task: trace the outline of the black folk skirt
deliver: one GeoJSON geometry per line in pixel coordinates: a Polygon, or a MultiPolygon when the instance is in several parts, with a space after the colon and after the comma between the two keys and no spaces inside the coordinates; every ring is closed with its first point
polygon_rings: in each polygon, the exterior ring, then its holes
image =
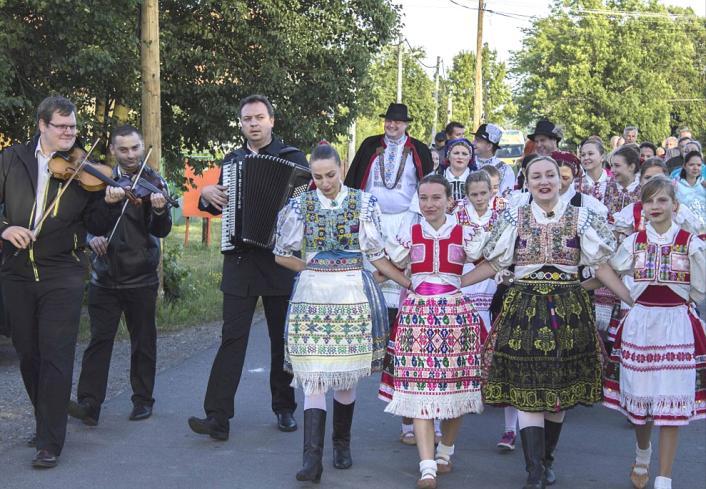
{"type": "Polygon", "coordinates": [[[483,388],[484,401],[491,405],[506,406],[510,405],[527,412],[556,412],[580,405],[591,405],[602,401],[602,348],[596,329],[592,303],[587,292],[581,287],[577,276],[552,269],[543,269],[515,282],[509,288],[484,348],[485,380],[483,388]]]}

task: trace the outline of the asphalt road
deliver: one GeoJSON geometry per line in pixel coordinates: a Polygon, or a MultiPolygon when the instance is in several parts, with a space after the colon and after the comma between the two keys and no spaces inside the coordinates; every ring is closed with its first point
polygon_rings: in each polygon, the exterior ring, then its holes
{"type": "MultiPolygon", "coordinates": [[[[218,338],[213,338],[213,346],[160,373],[157,378],[155,413],[151,419],[140,422],[126,421],[131,405],[129,392],[125,392],[105,403],[99,427],[91,428],[70,419],[67,442],[58,467],[51,470],[34,470],[29,466],[34,451],[18,441],[0,450],[0,489],[80,488],[168,488],[172,489],[211,488],[243,489],[312,487],[307,483],[298,483],[294,477],[301,464],[302,414],[300,408],[295,415],[300,424],[300,431],[282,434],[276,428],[271,410],[268,379],[269,349],[265,324],[259,323],[253,326],[244,375],[236,401],[236,417],[231,422],[231,436],[228,442],[218,442],[192,433],[185,422],[190,415],[202,416],[202,401],[218,338]]],[[[320,488],[413,488],[418,475],[417,449],[399,443],[399,420],[383,412],[384,404],[376,399],[377,376],[359,385],[352,441],[354,465],[350,470],[335,470],[331,464],[330,431],[326,439],[324,472],[320,488]]],[[[602,407],[576,409],[568,414],[555,462],[558,478],[557,489],[631,489],[628,476],[634,455],[634,435],[623,417],[602,407]]],[[[520,489],[525,477],[523,456],[519,445],[513,453],[501,454],[494,448],[503,426],[503,410],[488,408],[483,414],[467,416],[456,446],[454,472],[439,479],[439,488],[479,488],[520,489]]],[[[706,489],[706,422],[697,422],[682,430],[673,481],[674,489],[706,489]]],[[[657,437],[655,433],[653,467],[657,467],[657,437]]]]}

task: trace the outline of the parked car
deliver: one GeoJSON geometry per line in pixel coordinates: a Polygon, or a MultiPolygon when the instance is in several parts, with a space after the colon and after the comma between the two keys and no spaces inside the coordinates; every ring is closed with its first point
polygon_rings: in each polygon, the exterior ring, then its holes
{"type": "Polygon", "coordinates": [[[515,173],[517,173],[516,160],[522,156],[525,142],[525,138],[523,134],[520,130],[513,129],[504,130],[500,143],[500,148],[497,152],[496,155],[499,159],[513,167],[515,173]]]}

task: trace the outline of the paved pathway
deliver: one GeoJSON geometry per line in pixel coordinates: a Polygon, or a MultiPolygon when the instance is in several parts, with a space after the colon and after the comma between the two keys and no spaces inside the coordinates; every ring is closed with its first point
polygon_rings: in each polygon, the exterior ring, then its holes
{"type": "MultiPolygon", "coordinates": [[[[231,423],[231,439],[223,444],[191,433],[186,424],[187,416],[202,415],[202,400],[216,344],[212,347],[161,373],[157,379],[155,415],[145,422],[128,422],[126,418],[131,408],[129,392],[125,392],[105,404],[99,427],[89,428],[71,419],[67,443],[57,468],[43,472],[29,468],[33,450],[18,442],[0,451],[0,488],[17,489],[63,488],[67,489],[168,488],[172,489],[213,488],[243,489],[312,487],[293,478],[301,463],[302,430],[292,433],[281,433],[276,428],[270,408],[267,368],[269,347],[264,322],[253,327],[244,375],[236,402],[236,417],[231,423]]],[[[401,445],[398,440],[399,420],[383,412],[383,404],[375,398],[377,379],[370,378],[360,385],[353,434],[354,467],[344,472],[331,467],[330,432],[326,437],[325,468],[320,488],[413,488],[418,473],[416,448],[401,445]]],[[[631,489],[627,477],[634,452],[634,436],[621,416],[602,407],[576,409],[569,413],[557,456],[558,489],[631,489]]],[[[524,463],[520,447],[510,454],[499,454],[494,447],[503,425],[502,409],[488,408],[484,414],[466,417],[454,457],[455,472],[439,479],[439,488],[474,488],[519,489],[524,483],[524,463]]],[[[706,423],[700,422],[682,430],[673,487],[683,489],[706,489],[706,423]]],[[[301,409],[295,415],[302,426],[301,409]]]]}

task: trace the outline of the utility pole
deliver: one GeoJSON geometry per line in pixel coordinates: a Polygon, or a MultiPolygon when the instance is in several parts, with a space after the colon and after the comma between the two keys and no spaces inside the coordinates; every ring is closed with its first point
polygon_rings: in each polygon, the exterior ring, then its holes
{"type": "Polygon", "coordinates": [[[143,0],[141,8],[141,63],[142,85],[142,126],[146,147],[152,147],[152,157],[148,164],[159,172],[161,159],[161,100],[160,77],[160,52],[159,29],[159,7],[158,0],[143,0]]]}
{"type": "Polygon", "coordinates": [[[437,56],[435,75],[434,103],[434,112],[433,123],[431,131],[431,140],[433,144],[437,129],[438,120],[439,104],[439,95],[440,75],[440,71],[441,57],[437,56]]]}
{"type": "Polygon", "coordinates": [[[453,115],[453,106],[452,91],[450,87],[449,88],[448,92],[447,107],[447,117],[446,124],[447,124],[452,121],[451,120],[453,115]]]}
{"type": "Polygon", "coordinates": [[[402,100],[402,96],[403,64],[403,38],[400,34],[398,49],[398,61],[397,84],[397,95],[396,102],[401,104],[402,100]]]}
{"type": "Polygon", "coordinates": [[[482,114],[482,107],[483,103],[482,96],[482,68],[483,26],[484,0],[479,0],[477,27],[476,59],[475,72],[475,87],[474,102],[473,131],[480,125],[482,114]]]}
{"type": "Polygon", "coordinates": [[[356,121],[354,120],[351,124],[349,128],[348,137],[348,143],[346,163],[344,170],[344,178],[349,168],[355,155],[356,151],[356,121]]]}

